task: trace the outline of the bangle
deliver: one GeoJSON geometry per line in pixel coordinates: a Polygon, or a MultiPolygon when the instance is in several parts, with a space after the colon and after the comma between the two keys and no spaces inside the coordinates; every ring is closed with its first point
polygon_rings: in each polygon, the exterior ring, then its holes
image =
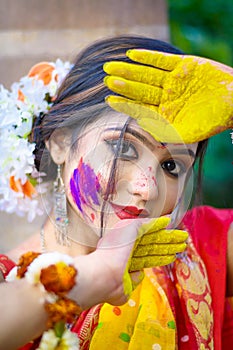
{"type": "Polygon", "coordinates": [[[2,274],[4,278],[4,281],[6,277],[9,272],[15,265],[16,264],[5,255],[1,254],[0,255],[0,271],[2,274]]]}
{"type": "Polygon", "coordinates": [[[73,263],[73,260],[70,256],[56,252],[46,253],[27,252],[21,256],[15,270],[7,277],[7,281],[24,278],[32,285],[39,285],[44,292],[45,296],[42,301],[44,304],[45,309],[48,314],[47,326],[47,330],[43,333],[40,344],[38,349],[42,350],[47,349],[79,349],[79,340],[76,334],[71,332],[66,325],[71,324],[75,321],[82,311],[81,307],[73,300],[72,300],[67,297],[67,293],[73,288],[76,283],[76,278],[78,273],[73,263]]]}

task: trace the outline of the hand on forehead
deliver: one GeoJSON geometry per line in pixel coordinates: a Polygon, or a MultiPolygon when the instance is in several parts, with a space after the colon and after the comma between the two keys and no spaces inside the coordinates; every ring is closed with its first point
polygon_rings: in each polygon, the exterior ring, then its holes
{"type": "Polygon", "coordinates": [[[159,141],[170,142],[182,142],[189,143],[198,142],[229,128],[233,128],[233,69],[217,62],[203,58],[192,56],[188,56],[160,53],[155,51],[137,50],[130,50],[127,54],[131,60],[141,64],[132,64],[124,62],[109,62],[104,65],[104,69],[109,76],[104,79],[108,88],[125,97],[109,96],[106,100],[113,109],[127,114],[136,119],[141,127],[159,141]]]}

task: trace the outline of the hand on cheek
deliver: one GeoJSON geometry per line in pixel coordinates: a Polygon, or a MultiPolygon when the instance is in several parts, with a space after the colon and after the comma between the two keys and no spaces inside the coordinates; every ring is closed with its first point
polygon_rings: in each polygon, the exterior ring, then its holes
{"type": "Polygon", "coordinates": [[[140,227],[139,232],[139,236],[134,246],[129,267],[129,271],[135,271],[150,267],[159,266],[163,266],[169,264],[175,260],[176,254],[184,251],[186,247],[185,241],[187,240],[188,236],[187,232],[185,231],[174,229],[168,229],[166,228],[170,222],[170,218],[164,216],[157,219],[152,219],[149,223],[145,223],[140,227]]]}
{"type": "Polygon", "coordinates": [[[175,260],[176,253],[182,252],[186,247],[185,241],[189,235],[184,231],[176,230],[165,230],[170,221],[169,217],[161,217],[157,219],[146,219],[124,220],[120,222],[106,235],[100,240],[96,250],[93,254],[97,258],[99,266],[101,269],[104,282],[102,280],[102,287],[104,290],[104,301],[112,304],[119,305],[126,302],[134,288],[143,280],[143,268],[147,267],[160,266],[168,264],[175,260]]]}

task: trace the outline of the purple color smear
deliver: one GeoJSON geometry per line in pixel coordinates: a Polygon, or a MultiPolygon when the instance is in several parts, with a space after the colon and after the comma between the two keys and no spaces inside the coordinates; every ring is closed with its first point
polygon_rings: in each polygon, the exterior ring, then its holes
{"type": "Polygon", "coordinates": [[[98,198],[97,194],[100,190],[100,185],[99,181],[92,168],[87,164],[83,163],[83,159],[81,157],[78,167],[74,170],[72,178],[70,180],[70,188],[73,199],[80,211],[82,212],[82,205],[85,204],[92,206],[93,204],[98,205],[100,204],[98,198]]]}

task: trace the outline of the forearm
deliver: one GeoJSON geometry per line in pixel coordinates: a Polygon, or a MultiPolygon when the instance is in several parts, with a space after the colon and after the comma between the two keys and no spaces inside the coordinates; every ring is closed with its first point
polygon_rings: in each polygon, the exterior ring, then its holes
{"type": "MultiPolygon", "coordinates": [[[[16,349],[21,346],[38,337],[46,330],[47,314],[44,307],[45,299],[45,292],[41,290],[40,285],[32,285],[24,278],[10,282],[0,283],[1,318],[0,339],[1,348],[11,350],[16,349]]],[[[109,275],[106,271],[103,274],[100,261],[99,253],[84,256],[80,256],[74,259],[75,266],[78,272],[77,277],[77,281],[71,292],[69,293],[69,297],[76,301],[83,309],[85,309],[111,298],[111,291],[116,292],[116,285],[113,278],[109,281],[109,275]]]]}
{"type": "Polygon", "coordinates": [[[28,283],[23,279],[12,282],[0,284],[1,318],[0,339],[1,348],[11,350],[23,345],[41,335],[44,330],[45,330],[47,317],[43,303],[43,293],[39,288],[28,283]]]}

